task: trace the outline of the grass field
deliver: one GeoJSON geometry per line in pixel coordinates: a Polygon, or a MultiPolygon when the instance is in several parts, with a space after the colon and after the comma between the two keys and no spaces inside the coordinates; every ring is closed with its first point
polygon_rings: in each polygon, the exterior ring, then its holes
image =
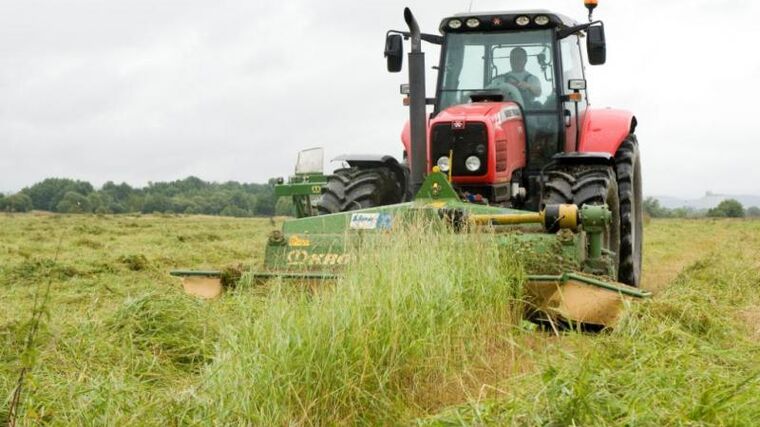
{"type": "Polygon", "coordinates": [[[722,220],[652,220],[645,230],[645,287],[656,292],[653,300],[630,307],[618,329],[594,335],[568,331],[557,337],[520,320],[521,267],[485,244],[473,242],[453,248],[450,239],[421,230],[414,238],[393,240],[369,249],[340,281],[317,293],[275,281],[263,287],[244,282],[221,300],[202,302],[183,295],[177,282],[165,273],[172,268],[219,268],[238,263],[259,265],[267,233],[278,226],[276,220],[206,217],[142,216],[60,216],[31,214],[0,217],[0,419],[5,419],[21,365],[34,363],[25,385],[20,424],[85,425],[332,425],[337,424],[516,425],[756,425],[760,411],[760,221],[722,220]],[[50,280],[50,300],[33,353],[23,351],[35,294],[50,280]]]}

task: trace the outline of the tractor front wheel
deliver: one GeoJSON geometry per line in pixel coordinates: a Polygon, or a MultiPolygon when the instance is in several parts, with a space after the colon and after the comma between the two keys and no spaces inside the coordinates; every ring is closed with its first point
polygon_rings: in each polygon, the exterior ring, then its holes
{"type": "Polygon", "coordinates": [[[641,269],[642,261],[641,257],[643,236],[643,218],[641,172],[641,168],[638,143],[635,135],[631,134],[626,138],[617,152],[615,157],[620,205],[621,233],[620,254],[619,281],[634,286],[639,286],[641,278],[641,269]]]}
{"type": "Polygon", "coordinates": [[[351,167],[336,170],[332,175],[328,177],[327,185],[323,187],[323,192],[321,198],[317,203],[317,208],[320,215],[356,210],[404,202],[406,195],[406,190],[395,174],[390,168],[383,166],[378,167],[368,168],[351,167]]]}
{"type": "Polygon", "coordinates": [[[607,205],[612,214],[612,220],[603,237],[603,248],[616,254],[612,264],[618,268],[621,242],[620,236],[621,214],[619,192],[616,173],[613,167],[605,165],[560,165],[545,172],[545,178],[542,207],[549,204],[576,204],[579,208],[586,204],[595,205],[607,205]]]}

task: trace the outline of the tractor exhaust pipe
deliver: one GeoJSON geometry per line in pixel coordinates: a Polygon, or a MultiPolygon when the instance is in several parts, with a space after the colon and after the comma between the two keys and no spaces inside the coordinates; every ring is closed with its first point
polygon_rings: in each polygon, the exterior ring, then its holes
{"type": "Polygon", "coordinates": [[[408,55],[409,65],[409,90],[410,104],[409,108],[411,141],[411,181],[413,193],[417,193],[421,187],[427,171],[427,136],[425,70],[424,54],[421,48],[421,34],[417,21],[408,6],[404,11],[404,18],[409,28],[411,43],[411,50],[408,55]]]}

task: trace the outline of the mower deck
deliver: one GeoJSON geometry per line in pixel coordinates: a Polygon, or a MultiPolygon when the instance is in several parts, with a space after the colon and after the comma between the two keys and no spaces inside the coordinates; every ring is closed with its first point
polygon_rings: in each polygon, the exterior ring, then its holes
{"type": "MultiPolygon", "coordinates": [[[[593,238],[573,221],[567,221],[568,213],[555,220],[568,225],[557,232],[546,232],[545,214],[462,202],[442,173],[431,173],[413,202],[328,215],[312,216],[285,221],[281,230],[273,231],[268,239],[263,270],[251,273],[256,279],[281,278],[307,281],[336,279],[354,256],[354,249],[364,240],[387,237],[402,225],[416,223],[439,227],[441,232],[453,232],[467,239],[483,235],[505,249],[513,248],[527,254],[525,267],[528,272],[526,294],[530,314],[539,318],[613,327],[626,301],[648,297],[649,293],[611,280],[608,276],[588,274],[601,271],[612,262],[605,256],[589,257],[593,238]]],[[[216,297],[221,291],[221,271],[174,271],[173,275],[182,277],[186,292],[203,297],[216,297]]]]}

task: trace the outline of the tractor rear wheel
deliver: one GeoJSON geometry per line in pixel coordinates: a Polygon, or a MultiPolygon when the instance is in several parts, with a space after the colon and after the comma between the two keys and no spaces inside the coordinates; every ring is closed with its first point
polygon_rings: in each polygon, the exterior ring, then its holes
{"type": "Polygon", "coordinates": [[[641,172],[641,166],[637,139],[635,135],[631,134],[624,141],[615,156],[620,206],[621,233],[620,254],[619,281],[634,286],[639,286],[641,278],[641,258],[643,235],[643,218],[641,172]]]}
{"type": "Polygon", "coordinates": [[[329,176],[321,198],[317,203],[317,208],[320,215],[342,212],[400,203],[406,200],[406,190],[395,174],[390,168],[383,166],[369,168],[362,168],[354,167],[339,169],[329,176]]]}
{"type": "Polygon", "coordinates": [[[568,165],[554,167],[545,173],[546,182],[544,182],[542,207],[548,204],[576,204],[579,208],[586,204],[597,205],[607,204],[612,214],[612,220],[603,237],[603,248],[615,253],[614,266],[619,266],[621,212],[618,185],[614,168],[606,165],[568,165]]]}

